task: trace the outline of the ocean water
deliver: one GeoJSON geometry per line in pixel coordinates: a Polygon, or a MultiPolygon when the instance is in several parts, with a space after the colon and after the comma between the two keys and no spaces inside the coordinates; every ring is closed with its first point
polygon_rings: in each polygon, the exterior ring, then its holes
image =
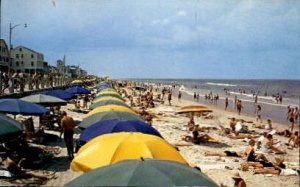
{"type": "Polygon", "coordinates": [[[263,107],[262,114],[265,118],[270,118],[281,123],[288,123],[286,120],[286,111],[287,106],[298,107],[299,109],[300,101],[300,80],[233,80],[201,79],[135,79],[134,81],[138,82],[141,84],[160,84],[169,86],[174,85],[185,94],[187,99],[192,99],[195,92],[200,94],[200,102],[205,103],[204,95],[211,92],[215,95],[218,94],[220,98],[218,106],[224,107],[224,100],[227,96],[229,100],[229,109],[234,111],[234,98],[235,96],[242,101],[245,106],[243,110],[246,113],[250,115],[254,115],[254,106],[253,106],[255,95],[258,95],[258,103],[263,107]],[[278,94],[283,97],[283,103],[277,103],[274,96],[278,94]],[[224,91],[227,90],[227,93],[224,91]]]}

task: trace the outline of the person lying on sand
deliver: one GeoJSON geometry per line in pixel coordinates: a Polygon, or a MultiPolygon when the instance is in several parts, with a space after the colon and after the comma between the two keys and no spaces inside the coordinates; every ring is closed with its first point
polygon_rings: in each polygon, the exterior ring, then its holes
{"type": "Polygon", "coordinates": [[[261,129],[272,130],[273,128],[272,122],[269,118],[267,121],[267,124],[265,125],[263,124],[253,125],[253,127],[261,129]]]}
{"type": "Polygon", "coordinates": [[[10,158],[9,155],[5,155],[4,157],[5,157],[2,162],[2,165],[11,173],[12,173],[15,178],[30,178],[32,177],[37,178],[43,180],[48,180],[52,178],[53,178],[55,173],[50,174],[46,175],[45,174],[43,175],[35,173],[32,172],[27,170],[23,170],[20,165],[23,160],[22,158],[18,163],[17,161],[17,163],[10,158]]]}
{"type": "Polygon", "coordinates": [[[210,156],[231,157],[239,157],[245,159],[246,161],[253,162],[257,162],[261,160],[268,162],[267,158],[262,154],[256,154],[254,148],[255,142],[252,138],[249,142],[249,144],[246,148],[244,152],[226,151],[217,153],[213,152],[205,152],[205,156],[210,156]]]}
{"type": "Polygon", "coordinates": [[[207,134],[199,134],[199,125],[195,125],[192,131],[193,137],[192,141],[196,144],[205,143],[206,143],[211,140],[214,141],[216,140],[207,134]]]}
{"type": "Polygon", "coordinates": [[[256,135],[246,134],[240,134],[236,132],[234,133],[229,134],[226,136],[232,139],[243,139],[247,138],[248,139],[254,139],[260,137],[256,135]]]}
{"type": "Polygon", "coordinates": [[[280,142],[274,142],[273,136],[272,134],[268,134],[265,139],[262,147],[262,151],[266,153],[269,153],[274,152],[276,154],[286,154],[286,152],[281,150],[274,146],[280,142]]]}
{"type": "Polygon", "coordinates": [[[263,160],[259,162],[246,162],[241,164],[241,167],[246,168],[253,167],[254,169],[254,174],[272,174],[279,175],[282,171],[286,169],[286,165],[282,162],[284,162],[284,158],[275,158],[275,161],[273,162],[263,161],[263,160]]]}
{"type": "Polygon", "coordinates": [[[203,154],[206,156],[212,156],[227,157],[242,157],[244,153],[243,152],[227,151],[227,150],[223,152],[212,152],[208,151],[203,154]]]}
{"type": "Polygon", "coordinates": [[[275,158],[275,160],[274,162],[266,163],[255,164],[251,163],[247,163],[246,162],[247,166],[251,166],[255,168],[254,170],[254,174],[269,174],[287,176],[298,176],[299,174],[299,169],[298,171],[293,169],[287,168],[286,169],[286,165],[284,163],[284,158],[275,158]]]}
{"type": "Polygon", "coordinates": [[[195,125],[192,131],[193,137],[188,135],[184,135],[180,138],[183,140],[187,142],[192,142],[196,144],[204,143],[211,142],[209,141],[217,142],[216,140],[207,134],[206,133],[200,134],[199,133],[199,125],[195,125]]]}
{"type": "MultiPolygon", "coordinates": [[[[240,133],[235,131],[233,132],[232,133],[232,129],[228,128],[225,128],[221,125],[219,125],[220,129],[219,128],[220,132],[219,134],[222,136],[226,136],[232,139],[244,139],[246,138],[251,139],[259,137],[257,136],[259,135],[244,134],[240,134],[240,133]]],[[[253,131],[247,131],[249,132],[245,132],[243,133],[248,133],[257,134],[257,132],[253,131]]]]}
{"type": "Polygon", "coordinates": [[[276,132],[276,134],[282,136],[287,137],[291,137],[292,134],[291,131],[290,131],[287,129],[284,130],[279,132],[276,132]]]}

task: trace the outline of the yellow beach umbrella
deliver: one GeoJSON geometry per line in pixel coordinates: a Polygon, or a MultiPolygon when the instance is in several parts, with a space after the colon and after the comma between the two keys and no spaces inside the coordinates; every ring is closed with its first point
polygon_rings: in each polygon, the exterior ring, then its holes
{"type": "Polygon", "coordinates": [[[117,101],[120,101],[125,102],[123,100],[115,97],[107,96],[106,97],[102,97],[94,100],[91,102],[94,103],[110,100],[117,101]]]}
{"type": "Polygon", "coordinates": [[[72,170],[77,171],[81,171],[86,172],[94,169],[100,167],[116,163],[123,160],[133,160],[142,158],[150,158],[162,160],[167,160],[176,161],[185,164],[187,164],[186,160],[182,157],[178,151],[165,140],[156,136],[146,134],[138,133],[133,133],[123,132],[121,133],[115,133],[98,136],[90,141],[82,147],[80,149],[76,156],[73,160],[71,164],[72,170]]]}
{"type": "Polygon", "coordinates": [[[83,117],[84,119],[98,113],[114,111],[119,112],[125,112],[130,113],[135,115],[139,115],[131,109],[131,108],[123,106],[117,105],[106,105],[104,106],[98,107],[94,109],[87,114],[83,117]]]}
{"type": "Polygon", "coordinates": [[[79,79],[72,81],[71,84],[75,84],[82,83],[84,82],[81,80],[77,80],[79,79]]]}

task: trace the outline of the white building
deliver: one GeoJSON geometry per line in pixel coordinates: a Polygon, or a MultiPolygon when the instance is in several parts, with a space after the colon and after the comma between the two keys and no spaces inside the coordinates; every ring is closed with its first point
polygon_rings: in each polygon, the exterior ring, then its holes
{"type": "Polygon", "coordinates": [[[35,51],[26,47],[22,46],[19,46],[11,50],[11,58],[15,58],[14,59],[12,63],[11,69],[15,70],[17,72],[30,73],[41,72],[45,72],[44,57],[45,56],[41,53],[35,51]]]}

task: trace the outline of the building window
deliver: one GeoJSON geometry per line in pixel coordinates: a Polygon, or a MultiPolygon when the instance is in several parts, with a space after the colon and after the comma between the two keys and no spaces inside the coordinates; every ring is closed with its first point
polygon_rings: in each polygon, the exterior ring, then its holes
{"type": "Polygon", "coordinates": [[[31,54],[31,58],[34,58],[34,54],[31,54]]]}
{"type": "Polygon", "coordinates": [[[22,48],[19,48],[19,51],[22,52],[22,48]]]}
{"type": "Polygon", "coordinates": [[[34,66],[34,62],[32,60],[31,65],[32,66],[34,66]]]}
{"type": "Polygon", "coordinates": [[[16,61],[16,65],[18,68],[19,64],[19,61],[16,61]]]}
{"type": "Polygon", "coordinates": [[[25,62],[21,61],[21,65],[25,64],[23,63],[25,62]]]}
{"type": "Polygon", "coordinates": [[[21,58],[24,58],[24,54],[21,54],[21,58]]]}
{"type": "Polygon", "coordinates": [[[16,54],[16,58],[19,58],[19,54],[16,54]]]}

